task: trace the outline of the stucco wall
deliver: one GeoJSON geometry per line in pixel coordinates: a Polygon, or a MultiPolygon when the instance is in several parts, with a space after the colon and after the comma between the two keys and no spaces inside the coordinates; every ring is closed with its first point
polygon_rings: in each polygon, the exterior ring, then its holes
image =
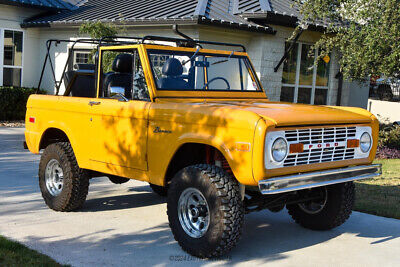
{"type": "Polygon", "coordinates": [[[394,102],[384,101],[369,99],[368,102],[368,110],[376,116],[377,116],[380,121],[383,122],[400,122],[400,103],[398,102],[394,102]]]}
{"type": "MultiPolygon", "coordinates": [[[[16,30],[24,32],[23,43],[23,59],[22,82],[22,86],[33,87],[38,85],[34,83],[35,77],[35,71],[38,67],[37,61],[39,58],[38,47],[39,29],[22,29],[19,24],[25,19],[31,17],[40,13],[40,11],[36,9],[31,9],[20,7],[11,6],[5,5],[0,5],[0,28],[11,30],[16,30]]],[[[0,60],[3,61],[3,57],[1,54],[0,60]]]]}
{"type": "Polygon", "coordinates": [[[369,92],[369,86],[368,82],[358,81],[344,81],[343,84],[341,103],[342,106],[351,106],[360,107],[366,109],[367,107],[369,92]]]}

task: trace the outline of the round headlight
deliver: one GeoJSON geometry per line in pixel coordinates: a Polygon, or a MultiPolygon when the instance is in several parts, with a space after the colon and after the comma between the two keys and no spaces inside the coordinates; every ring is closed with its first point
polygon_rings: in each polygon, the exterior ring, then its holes
{"type": "Polygon", "coordinates": [[[364,153],[368,152],[371,146],[372,140],[372,139],[369,133],[368,132],[364,132],[361,136],[360,141],[360,148],[363,153],[364,153]]]}
{"type": "Polygon", "coordinates": [[[279,136],[274,142],[271,148],[271,151],[273,159],[277,162],[280,162],[284,160],[287,154],[287,150],[288,146],[286,141],[284,138],[280,137],[279,136]]]}

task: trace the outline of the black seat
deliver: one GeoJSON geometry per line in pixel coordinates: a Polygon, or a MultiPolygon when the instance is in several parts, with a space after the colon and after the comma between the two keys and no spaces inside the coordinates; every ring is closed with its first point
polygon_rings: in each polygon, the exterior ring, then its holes
{"type": "Polygon", "coordinates": [[[82,70],[93,71],[95,70],[95,64],[83,63],[76,63],[78,64],[74,64],[74,69],[78,70],[82,70]]]}
{"type": "Polygon", "coordinates": [[[124,96],[129,99],[133,98],[132,97],[132,64],[133,58],[131,54],[120,54],[116,56],[113,62],[112,67],[113,72],[105,74],[103,90],[104,90],[105,97],[110,97],[111,87],[120,87],[124,88],[125,92],[124,96]]]}
{"type": "Polygon", "coordinates": [[[188,84],[184,79],[180,77],[183,73],[183,69],[182,65],[178,59],[174,58],[169,58],[164,64],[162,70],[162,74],[166,76],[165,78],[162,78],[157,81],[158,87],[161,89],[189,89],[189,85],[188,84]]]}
{"type": "Polygon", "coordinates": [[[69,95],[69,92],[72,96],[79,97],[91,97],[91,98],[96,96],[95,84],[94,69],[95,68],[94,64],[76,64],[75,67],[75,71],[67,71],[64,77],[64,81],[66,85],[67,91],[66,93],[69,95]],[[82,67],[81,65],[86,65],[82,67]]]}

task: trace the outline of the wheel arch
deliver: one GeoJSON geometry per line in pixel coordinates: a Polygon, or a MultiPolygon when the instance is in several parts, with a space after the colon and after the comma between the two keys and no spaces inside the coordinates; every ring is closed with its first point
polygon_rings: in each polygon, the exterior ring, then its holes
{"type": "Polygon", "coordinates": [[[77,161],[80,166],[84,166],[86,166],[81,168],[86,168],[87,164],[85,165],[83,159],[76,143],[75,144],[75,139],[71,135],[67,129],[61,125],[49,125],[42,133],[39,140],[40,140],[37,145],[38,150],[36,151],[40,151],[40,149],[44,149],[49,145],[58,142],[66,142],[70,143],[74,153],[77,161]]]}
{"type": "Polygon", "coordinates": [[[55,127],[48,127],[42,134],[39,143],[39,150],[44,149],[49,145],[53,143],[60,142],[70,142],[70,140],[65,132],[65,131],[55,127]]]}
{"type": "Polygon", "coordinates": [[[223,149],[209,142],[189,141],[180,144],[175,151],[168,164],[166,170],[164,177],[163,184],[164,185],[168,184],[169,182],[174,176],[178,171],[188,166],[197,164],[206,163],[210,164],[210,161],[215,159],[211,157],[214,155],[221,157],[221,161],[225,160],[227,164],[224,170],[232,172],[230,169],[231,165],[228,158],[230,156],[230,152],[228,155],[223,149]],[[194,150],[197,153],[193,153],[194,150]]]}

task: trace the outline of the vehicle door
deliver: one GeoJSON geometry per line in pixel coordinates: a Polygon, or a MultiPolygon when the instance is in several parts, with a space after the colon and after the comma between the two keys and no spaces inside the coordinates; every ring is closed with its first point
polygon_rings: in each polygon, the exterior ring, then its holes
{"type": "Polygon", "coordinates": [[[148,114],[149,107],[151,103],[138,49],[114,49],[101,46],[99,56],[98,87],[98,98],[91,103],[91,154],[90,159],[95,166],[102,165],[104,172],[110,173],[118,175],[118,170],[122,168],[130,168],[140,170],[147,170],[147,136],[148,114]]]}

